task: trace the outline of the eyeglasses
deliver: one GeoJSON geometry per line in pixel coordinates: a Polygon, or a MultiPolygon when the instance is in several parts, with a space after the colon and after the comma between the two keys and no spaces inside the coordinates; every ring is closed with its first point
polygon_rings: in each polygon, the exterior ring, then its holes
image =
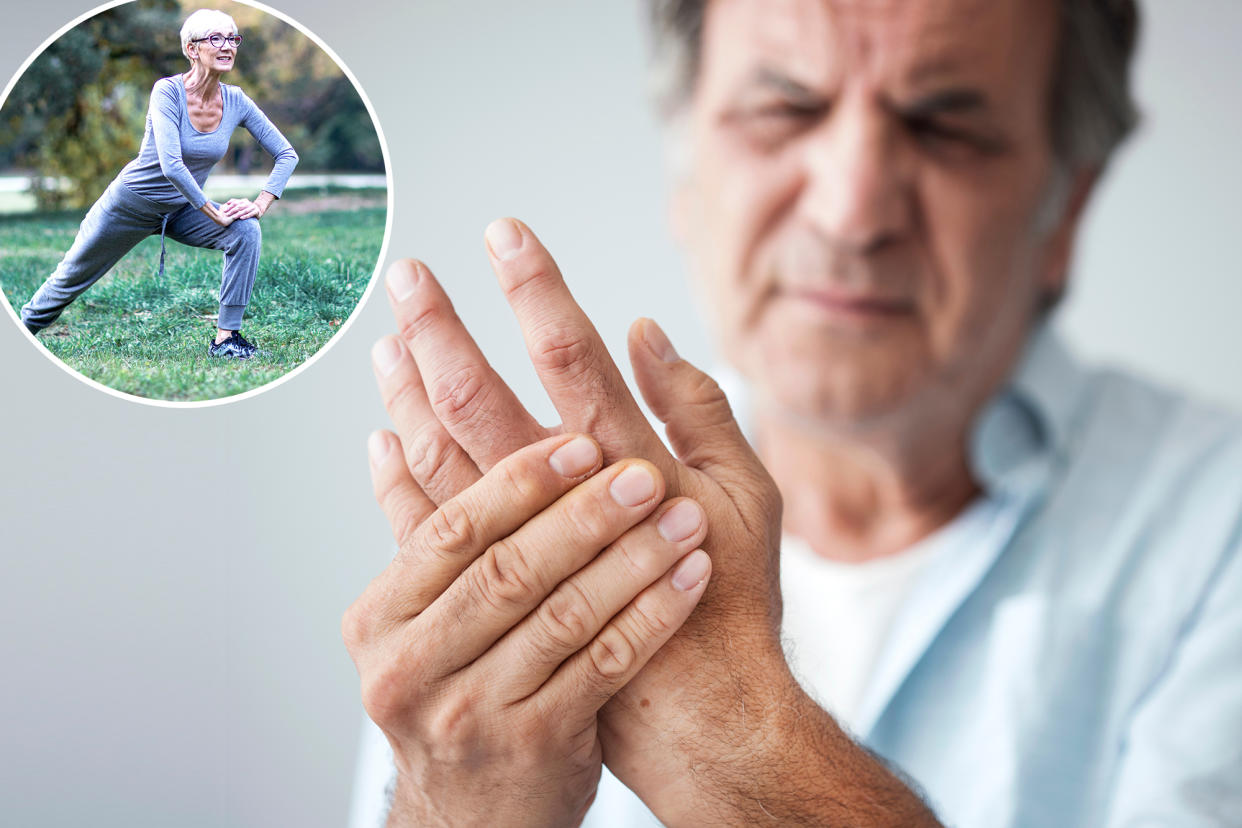
{"type": "Polygon", "coordinates": [[[191,42],[196,42],[208,41],[213,48],[221,48],[227,40],[234,48],[239,46],[242,41],[242,35],[236,34],[226,36],[218,33],[214,33],[207,37],[192,39],[191,42]]]}

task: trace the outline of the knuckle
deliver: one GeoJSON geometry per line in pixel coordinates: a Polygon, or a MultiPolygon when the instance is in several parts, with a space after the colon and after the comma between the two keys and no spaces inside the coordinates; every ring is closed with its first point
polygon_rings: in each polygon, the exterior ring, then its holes
{"type": "Polygon", "coordinates": [[[448,475],[454,455],[454,443],[449,435],[433,422],[421,428],[409,442],[406,457],[408,466],[414,479],[425,488],[440,482],[448,475]]]}
{"type": "Polygon", "coordinates": [[[394,539],[400,548],[404,548],[408,540],[414,536],[422,522],[422,517],[417,509],[413,508],[406,504],[402,504],[388,509],[388,513],[392,516],[390,521],[394,539]]]}
{"type": "Polygon", "coordinates": [[[528,503],[541,499],[544,493],[541,483],[547,478],[533,468],[533,464],[527,464],[515,458],[515,462],[505,462],[495,467],[495,474],[498,479],[498,486],[508,493],[509,499],[515,502],[528,503]]]}
{"type": "Polygon", "coordinates": [[[475,412],[485,407],[487,394],[487,386],[479,372],[471,366],[463,366],[435,379],[429,397],[433,408],[441,419],[449,424],[459,423],[470,419],[475,412]]]}
{"type": "Polygon", "coordinates": [[[436,709],[430,716],[427,725],[427,736],[432,743],[443,748],[456,745],[470,745],[474,743],[479,729],[479,720],[477,704],[470,694],[462,692],[454,692],[443,697],[436,709]]]}
{"type": "Polygon", "coordinates": [[[609,508],[603,503],[601,498],[592,493],[583,492],[583,496],[571,497],[565,501],[563,518],[572,536],[584,539],[598,539],[606,537],[609,533],[613,523],[609,508]]]}
{"type": "Polygon", "coordinates": [[[554,649],[558,651],[575,650],[589,637],[593,625],[594,615],[589,602],[579,586],[572,581],[567,581],[550,595],[540,607],[538,616],[545,634],[554,649]]]}
{"type": "Polygon", "coordinates": [[[609,625],[592,643],[588,649],[588,653],[592,668],[596,674],[606,682],[610,682],[622,679],[630,673],[637,663],[638,653],[634,644],[617,625],[609,625]]]}
{"type": "Polygon", "coordinates": [[[361,598],[356,601],[343,613],[341,621],[341,636],[351,654],[361,649],[370,639],[374,625],[373,614],[368,604],[361,598]]]}
{"type": "Polygon", "coordinates": [[[715,379],[703,372],[696,372],[686,396],[684,404],[694,410],[696,422],[703,426],[709,427],[727,424],[735,419],[731,406],[725,394],[715,379]]]}
{"type": "Polygon", "coordinates": [[[417,703],[413,693],[416,685],[408,667],[390,659],[363,674],[361,685],[361,699],[367,713],[379,726],[402,720],[417,703]]]}
{"type": "Polygon", "coordinates": [[[509,539],[504,539],[492,545],[482,557],[475,571],[475,586],[480,595],[494,607],[502,610],[517,605],[528,605],[539,597],[538,579],[523,550],[509,539]]]}
{"type": "Polygon", "coordinates": [[[475,530],[469,514],[458,500],[449,500],[440,506],[424,523],[425,530],[421,538],[424,546],[430,551],[443,557],[455,557],[464,549],[472,548],[475,541],[475,530]]]}
{"type": "Polygon", "coordinates": [[[513,269],[502,288],[506,295],[511,297],[532,289],[536,289],[552,280],[555,275],[550,263],[541,257],[534,257],[534,261],[529,261],[524,265],[526,269],[517,268],[513,269]]]}
{"type": "Polygon", "coordinates": [[[648,593],[640,595],[636,601],[632,604],[628,619],[638,637],[643,640],[662,640],[671,634],[673,627],[664,616],[660,602],[654,595],[648,593]]]}
{"type": "Polygon", "coordinates": [[[611,545],[612,552],[619,558],[629,577],[645,582],[649,580],[654,573],[656,557],[651,548],[642,543],[632,543],[628,537],[624,536],[611,545]]]}
{"type": "Polygon", "coordinates": [[[537,369],[553,373],[578,374],[584,366],[590,364],[596,355],[596,348],[592,341],[562,327],[548,325],[536,334],[532,348],[532,359],[537,369]]]}
{"type": "MultiPolygon", "coordinates": [[[[416,378],[411,378],[401,382],[397,386],[387,391],[386,407],[390,412],[415,411],[419,410],[420,396],[423,389],[416,378]]],[[[399,377],[403,374],[399,371],[392,376],[399,377]]],[[[401,359],[405,358],[404,352],[401,359]]]]}
{"type": "Polygon", "coordinates": [[[415,311],[399,321],[398,332],[401,338],[407,342],[413,342],[421,338],[431,328],[440,322],[443,314],[440,307],[435,302],[423,302],[415,311]]]}

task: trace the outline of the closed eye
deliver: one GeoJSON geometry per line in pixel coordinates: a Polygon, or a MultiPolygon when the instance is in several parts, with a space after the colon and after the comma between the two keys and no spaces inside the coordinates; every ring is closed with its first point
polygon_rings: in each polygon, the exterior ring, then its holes
{"type": "Polygon", "coordinates": [[[827,105],[794,101],[778,101],[760,105],[755,108],[755,114],[767,117],[780,117],[792,119],[807,119],[823,117],[827,110],[827,105]]]}
{"type": "Polygon", "coordinates": [[[920,144],[932,150],[951,149],[955,148],[989,156],[1002,153],[1007,147],[1006,142],[999,136],[984,131],[960,127],[932,117],[909,117],[905,122],[908,131],[920,144]]]}
{"type": "Polygon", "coordinates": [[[821,121],[830,109],[826,103],[808,103],[783,99],[760,102],[734,109],[725,114],[724,123],[735,129],[745,138],[764,148],[772,148],[805,132],[821,121]]]}

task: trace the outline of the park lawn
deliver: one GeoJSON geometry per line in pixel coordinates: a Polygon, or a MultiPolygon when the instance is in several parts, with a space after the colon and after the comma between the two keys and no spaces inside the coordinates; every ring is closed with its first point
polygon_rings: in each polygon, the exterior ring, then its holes
{"type": "MultiPolygon", "coordinates": [[[[263,253],[241,333],[261,350],[251,360],[213,359],[207,355],[208,340],[214,336],[223,253],[193,248],[168,240],[165,277],[158,280],[159,236],[145,239],[105,276],[81,296],[38,338],[54,355],[84,375],[116,390],[152,399],[186,401],[214,399],[238,394],[276,380],[316,353],[337,332],[359,302],[376,267],[384,232],[385,210],[381,205],[310,211],[305,200],[296,211],[279,204],[263,219],[263,253]]],[[[57,265],[71,244],[84,211],[0,217],[0,285],[16,313],[57,265]]]]}

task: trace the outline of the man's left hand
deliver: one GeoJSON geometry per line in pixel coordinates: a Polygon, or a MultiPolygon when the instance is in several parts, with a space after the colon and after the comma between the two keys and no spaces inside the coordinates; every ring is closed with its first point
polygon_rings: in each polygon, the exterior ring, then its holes
{"type": "Polygon", "coordinates": [[[588,432],[600,442],[605,462],[640,456],[655,464],[667,482],[669,496],[685,495],[700,503],[708,515],[708,535],[703,545],[713,558],[714,579],[695,614],[632,683],[605,707],[600,724],[609,767],[659,813],[693,812],[697,804],[684,798],[688,767],[701,761],[694,748],[721,739],[736,741],[766,713],[782,705],[796,686],[785,664],[779,641],[780,606],[777,565],[781,508],[776,487],[745,440],[721,391],[712,379],[678,357],[662,331],[650,320],[640,320],[630,330],[630,354],[639,387],[655,415],[666,423],[675,459],[651,428],[589,320],[573,300],[550,255],[523,224],[501,219],[487,233],[492,263],[523,330],[537,372],[564,422],[555,430],[541,427],[491,368],[455,314],[444,292],[425,266],[417,262],[399,261],[389,270],[389,291],[403,341],[417,364],[417,371],[387,373],[377,364],[377,378],[415,480],[433,501],[442,504],[512,452],[562,430],[588,432]]]}

